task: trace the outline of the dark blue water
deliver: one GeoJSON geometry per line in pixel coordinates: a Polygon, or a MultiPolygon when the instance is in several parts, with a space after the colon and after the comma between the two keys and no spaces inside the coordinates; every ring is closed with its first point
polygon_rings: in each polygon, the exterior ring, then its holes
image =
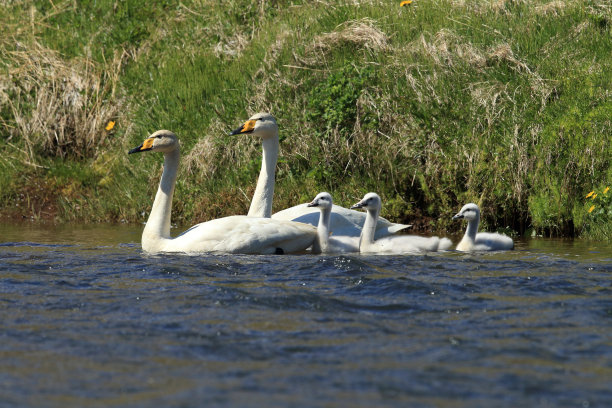
{"type": "Polygon", "coordinates": [[[115,227],[53,228],[1,226],[0,261],[0,406],[5,407],[218,407],[612,407],[612,248],[609,244],[541,239],[521,242],[513,252],[473,255],[454,253],[413,256],[145,256],[139,249],[140,228],[115,227]]]}

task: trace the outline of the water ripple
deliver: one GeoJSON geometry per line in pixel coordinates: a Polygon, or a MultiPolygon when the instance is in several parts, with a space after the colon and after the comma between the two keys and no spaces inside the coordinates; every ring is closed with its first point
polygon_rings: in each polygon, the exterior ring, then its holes
{"type": "Polygon", "coordinates": [[[612,309],[612,264],[609,251],[586,244],[542,241],[520,244],[516,252],[483,254],[449,253],[413,256],[226,256],[145,256],[136,243],[117,244],[104,240],[83,245],[72,241],[56,243],[21,240],[0,244],[0,317],[3,323],[0,345],[3,367],[0,372],[0,406],[319,406],[582,406],[607,406],[612,399],[612,350],[610,346],[612,309]]]}

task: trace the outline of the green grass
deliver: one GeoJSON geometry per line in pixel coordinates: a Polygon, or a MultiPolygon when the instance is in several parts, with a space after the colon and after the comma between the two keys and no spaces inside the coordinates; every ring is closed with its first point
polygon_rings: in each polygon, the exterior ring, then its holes
{"type": "MultiPolygon", "coordinates": [[[[41,178],[69,193],[58,199],[58,220],[141,220],[149,210],[159,177],[161,157],[126,157],[124,153],[153,131],[163,128],[174,130],[181,139],[184,163],[178,182],[173,217],[179,224],[246,211],[260,166],[260,146],[248,138],[232,138],[225,135],[255,111],[271,111],[280,124],[281,147],[274,210],[311,200],[318,191],[329,190],[338,204],[351,205],[367,191],[377,191],[385,201],[383,215],[404,223],[418,219],[436,231],[460,229],[449,218],[468,200],[482,205],[484,227],[550,235],[593,235],[592,215],[585,208],[585,195],[595,187],[609,185],[612,178],[612,135],[610,91],[612,87],[612,12],[606,1],[472,1],[418,1],[401,9],[398,2],[371,2],[243,1],[96,1],[39,1],[0,6],[0,21],[10,32],[0,43],[0,96],[0,147],[3,153],[0,206],[10,208],[24,183],[41,178]],[[15,52],[28,52],[36,43],[58,53],[60,60],[80,68],[84,77],[95,74],[104,91],[86,99],[83,109],[105,102],[95,119],[101,124],[116,120],[113,131],[92,130],[92,139],[100,142],[82,155],[52,153],[46,137],[17,131],[39,114],[35,103],[41,88],[27,86],[37,80],[19,72],[15,52]],[[48,147],[28,150],[28,144],[48,147]]],[[[597,237],[610,240],[611,232],[603,226],[597,237]]]]}

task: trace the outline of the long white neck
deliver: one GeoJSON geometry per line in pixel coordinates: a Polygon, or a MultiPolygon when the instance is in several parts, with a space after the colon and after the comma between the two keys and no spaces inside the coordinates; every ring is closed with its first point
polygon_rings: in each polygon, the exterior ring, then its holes
{"type": "Polygon", "coordinates": [[[329,241],[329,229],[331,214],[331,208],[322,209],[321,210],[319,222],[317,228],[317,236],[313,244],[312,249],[312,253],[319,253],[326,252],[328,247],[329,241]]]}
{"type": "Polygon", "coordinates": [[[257,184],[247,216],[271,218],[272,208],[275,180],[275,172],[279,150],[278,132],[274,135],[263,139],[262,146],[263,154],[262,165],[257,184]]]}
{"type": "Polygon", "coordinates": [[[475,241],[479,225],[479,218],[477,218],[469,221],[467,227],[465,235],[465,237],[467,237],[473,242],[475,241]]]}
{"type": "Polygon", "coordinates": [[[479,222],[479,217],[468,221],[467,228],[463,238],[460,242],[457,247],[458,250],[470,250],[475,244],[476,235],[478,230],[479,222]]]}
{"type": "Polygon", "coordinates": [[[361,253],[374,243],[374,239],[376,230],[377,223],[380,211],[380,208],[376,209],[368,209],[367,212],[365,221],[361,231],[359,247],[361,253]]]}
{"type": "Polygon", "coordinates": [[[164,154],[164,160],[163,171],[157,193],[146,225],[143,231],[142,242],[143,249],[147,251],[154,250],[165,240],[170,239],[171,208],[178,167],[181,152],[177,149],[164,154]]]}

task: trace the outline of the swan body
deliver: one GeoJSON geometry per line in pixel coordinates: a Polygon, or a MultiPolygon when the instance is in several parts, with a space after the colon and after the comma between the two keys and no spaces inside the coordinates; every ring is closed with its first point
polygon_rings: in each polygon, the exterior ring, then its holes
{"type": "Polygon", "coordinates": [[[154,133],[139,146],[129,151],[130,154],[147,151],[160,152],[164,153],[164,167],[159,187],[147,222],[142,234],[142,247],[145,252],[152,253],[178,252],[183,253],[201,253],[210,252],[256,254],[276,254],[302,251],[312,245],[316,236],[316,229],[308,224],[244,216],[231,216],[213,220],[196,225],[173,239],[170,235],[170,214],[180,155],[178,139],[174,133],[166,130],[161,130],[154,133]]]}
{"type": "Polygon", "coordinates": [[[356,236],[340,236],[336,235],[330,236],[330,220],[332,213],[333,200],[330,194],[326,192],[322,192],[317,195],[312,202],[308,203],[306,207],[313,208],[318,208],[320,211],[320,216],[317,228],[317,237],[314,242],[312,248],[312,253],[336,253],[359,252],[359,238],[356,236]]]}
{"type": "MultiPolygon", "coordinates": [[[[283,210],[272,215],[272,209],[275,179],[275,172],[279,151],[278,125],[274,116],[268,113],[258,113],[253,115],[240,127],[232,131],[230,135],[249,135],[262,138],[262,165],[255,190],[247,216],[264,217],[306,223],[314,226],[318,226],[320,210],[309,207],[306,204],[302,204],[283,210]]],[[[337,205],[333,205],[329,228],[334,231],[334,235],[359,237],[365,219],[365,213],[348,209],[337,205]]],[[[411,225],[393,224],[380,216],[376,231],[376,238],[393,234],[411,225]]]]}
{"type": "Polygon", "coordinates": [[[455,219],[464,219],[468,220],[468,225],[464,236],[455,250],[468,252],[471,251],[485,251],[512,250],[514,246],[513,240],[509,237],[503,234],[495,233],[477,232],[480,219],[480,211],[478,206],[472,202],[463,206],[459,213],[452,217],[455,219]]]}
{"type": "Polygon", "coordinates": [[[366,218],[360,238],[359,249],[361,253],[395,254],[408,253],[416,253],[449,249],[452,243],[449,239],[436,237],[425,237],[410,235],[391,236],[375,239],[375,229],[377,220],[382,206],[380,197],[374,193],[368,193],[361,200],[350,208],[364,208],[367,212],[366,218]]]}

